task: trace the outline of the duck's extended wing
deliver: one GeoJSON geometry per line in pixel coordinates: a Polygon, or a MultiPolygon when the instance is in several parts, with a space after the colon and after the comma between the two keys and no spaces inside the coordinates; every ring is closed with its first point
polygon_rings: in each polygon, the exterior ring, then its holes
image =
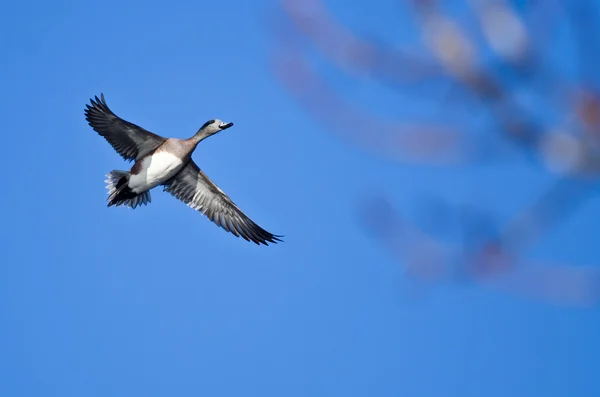
{"type": "Polygon", "coordinates": [[[267,242],[274,243],[281,242],[280,236],[272,234],[261,228],[242,212],[224,192],[206,176],[191,159],[188,164],[174,177],[165,184],[165,190],[189,206],[205,215],[216,224],[236,236],[242,236],[245,240],[260,244],[268,245],[267,242]]]}
{"type": "Polygon", "coordinates": [[[166,139],[129,122],[122,119],[112,112],[106,103],[102,93],[99,100],[97,96],[91,100],[91,105],[86,105],[85,113],[86,119],[91,127],[101,136],[105,138],[118,153],[127,161],[131,161],[141,157],[151,152],[161,145],[166,139]]]}

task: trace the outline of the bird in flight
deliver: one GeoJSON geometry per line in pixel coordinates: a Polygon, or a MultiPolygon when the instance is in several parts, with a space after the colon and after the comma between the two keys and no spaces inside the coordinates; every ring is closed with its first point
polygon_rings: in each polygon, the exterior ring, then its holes
{"type": "Polygon", "coordinates": [[[86,105],[85,116],[90,126],[112,146],[123,159],[135,162],[129,171],[114,170],[107,174],[108,206],[123,206],[134,208],[140,205],[146,205],[151,202],[150,190],[159,185],[164,186],[164,190],[194,209],[205,215],[214,223],[237,237],[259,244],[282,242],[281,236],[270,233],[259,226],[240,210],[232,200],[214,183],[205,174],[190,157],[201,141],[232,126],[231,122],[227,123],[217,119],[207,121],[193,136],[187,139],[165,138],[144,129],[119,117],[108,107],[102,93],[99,100],[97,96],[86,105]]]}

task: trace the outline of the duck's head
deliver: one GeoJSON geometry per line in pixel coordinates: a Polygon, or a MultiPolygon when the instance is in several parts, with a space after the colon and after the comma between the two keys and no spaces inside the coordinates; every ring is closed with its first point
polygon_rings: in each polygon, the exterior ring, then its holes
{"type": "Polygon", "coordinates": [[[217,119],[213,119],[208,121],[200,128],[198,132],[206,136],[209,136],[233,126],[232,122],[227,123],[221,120],[217,119]]]}
{"type": "Polygon", "coordinates": [[[230,127],[234,124],[230,122],[228,123],[224,122],[218,119],[213,119],[206,122],[197,132],[194,136],[190,139],[196,144],[208,137],[213,135],[230,127]]]}

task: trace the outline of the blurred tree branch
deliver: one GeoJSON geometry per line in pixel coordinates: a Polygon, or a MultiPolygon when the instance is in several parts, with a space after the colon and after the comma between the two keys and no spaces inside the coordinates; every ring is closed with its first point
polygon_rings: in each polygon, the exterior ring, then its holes
{"type": "Polygon", "coordinates": [[[465,277],[488,283],[505,280],[504,286],[523,295],[528,291],[542,299],[575,302],[599,298],[598,269],[563,266],[531,268],[523,265],[522,255],[570,213],[595,190],[599,168],[600,93],[598,89],[598,4],[590,0],[574,1],[548,0],[544,1],[474,0],[451,2],[431,0],[404,0],[397,3],[412,15],[418,27],[412,36],[411,48],[400,48],[363,37],[338,22],[321,0],[281,0],[279,12],[287,23],[275,23],[278,42],[273,59],[274,69],[279,80],[307,111],[343,139],[374,154],[406,163],[441,166],[471,165],[496,162],[501,165],[523,153],[556,178],[554,185],[528,208],[524,208],[503,226],[489,219],[488,212],[476,212],[469,222],[461,224],[466,241],[462,246],[444,244],[398,216],[384,199],[370,205],[364,225],[407,265],[407,272],[421,279],[453,279],[458,270],[465,277]],[[339,70],[356,78],[371,78],[402,95],[425,96],[440,114],[427,120],[386,121],[344,98],[311,64],[307,48],[312,48],[339,70]],[[558,31],[569,37],[569,60],[557,62],[558,31]],[[496,231],[488,236],[480,227],[465,230],[477,223],[490,225],[496,231]],[[468,114],[463,119],[449,118],[448,114],[468,114]],[[482,124],[473,123],[473,115],[482,116],[482,124]],[[571,63],[575,64],[573,73],[564,70],[571,63]],[[466,20],[458,10],[465,11],[470,19],[466,20]],[[439,87],[448,89],[442,96],[439,87]]]}

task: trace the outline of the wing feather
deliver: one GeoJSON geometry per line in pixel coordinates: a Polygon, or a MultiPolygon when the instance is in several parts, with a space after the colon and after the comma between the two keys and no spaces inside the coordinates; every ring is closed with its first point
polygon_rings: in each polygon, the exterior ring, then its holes
{"type": "Polygon", "coordinates": [[[205,215],[218,226],[238,237],[240,236],[246,240],[258,244],[262,244],[282,242],[279,236],[268,232],[259,226],[240,210],[226,194],[204,174],[194,162],[190,161],[182,170],[165,185],[165,190],[189,206],[205,215]]]}
{"type": "Polygon", "coordinates": [[[106,103],[103,93],[99,99],[97,96],[91,100],[91,105],[86,105],[85,114],[86,119],[91,127],[101,136],[127,161],[132,161],[140,158],[158,148],[166,139],[142,128],[134,124],[122,119],[112,112],[106,103]]]}

